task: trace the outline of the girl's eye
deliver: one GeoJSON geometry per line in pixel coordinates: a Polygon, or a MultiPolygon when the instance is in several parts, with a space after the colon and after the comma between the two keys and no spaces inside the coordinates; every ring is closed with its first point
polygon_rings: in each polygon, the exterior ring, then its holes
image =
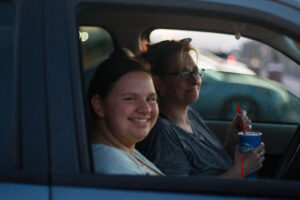
{"type": "Polygon", "coordinates": [[[126,101],[130,101],[131,102],[135,100],[135,98],[133,97],[127,97],[123,99],[126,101]]]}
{"type": "Polygon", "coordinates": [[[156,102],[157,100],[157,98],[155,97],[150,97],[146,100],[149,102],[156,102]]]}

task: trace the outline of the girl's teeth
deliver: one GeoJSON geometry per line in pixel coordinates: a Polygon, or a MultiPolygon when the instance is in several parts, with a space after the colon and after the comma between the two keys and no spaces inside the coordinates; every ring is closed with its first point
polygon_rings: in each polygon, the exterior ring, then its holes
{"type": "Polygon", "coordinates": [[[138,119],[135,121],[142,122],[147,122],[147,120],[145,119],[138,119]]]}

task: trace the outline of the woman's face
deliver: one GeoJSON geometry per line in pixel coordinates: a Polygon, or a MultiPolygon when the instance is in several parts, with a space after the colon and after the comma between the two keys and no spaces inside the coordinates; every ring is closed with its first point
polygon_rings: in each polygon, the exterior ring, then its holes
{"type": "MultiPolygon", "coordinates": [[[[168,75],[161,77],[161,86],[159,86],[158,91],[160,91],[163,99],[171,103],[178,104],[186,106],[194,102],[198,99],[200,88],[202,82],[200,77],[195,75],[190,76],[187,80],[182,80],[175,75],[168,75]]],[[[198,69],[191,56],[187,52],[184,57],[183,62],[180,63],[177,55],[172,57],[169,61],[168,73],[187,72],[192,72],[198,69]]]]}
{"type": "Polygon", "coordinates": [[[158,116],[157,98],[151,76],[144,72],[130,72],[121,77],[114,85],[112,89],[109,93],[104,102],[104,119],[108,128],[113,136],[125,144],[131,145],[133,143],[139,142],[147,136],[150,130],[154,125],[158,116]]]}

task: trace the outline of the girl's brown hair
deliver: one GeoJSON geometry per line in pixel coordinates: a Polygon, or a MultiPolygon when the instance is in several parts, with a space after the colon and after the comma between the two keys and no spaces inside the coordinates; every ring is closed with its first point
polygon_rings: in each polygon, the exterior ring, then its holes
{"type": "Polygon", "coordinates": [[[150,74],[150,65],[145,61],[138,58],[133,57],[133,54],[127,49],[119,49],[112,53],[109,58],[102,62],[98,67],[92,79],[88,89],[88,97],[89,109],[93,119],[97,119],[98,117],[93,108],[91,104],[91,100],[94,95],[99,95],[103,100],[111,90],[115,82],[116,82],[124,75],[130,72],[139,71],[145,72],[150,74]]]}

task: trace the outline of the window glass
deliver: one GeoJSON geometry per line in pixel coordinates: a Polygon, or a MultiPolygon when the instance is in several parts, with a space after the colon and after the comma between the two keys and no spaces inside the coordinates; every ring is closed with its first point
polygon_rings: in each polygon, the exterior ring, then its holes
{"type": "Polygon", "coordinates": [[[0,169],[10,169],[14,167],[13,152],[14,145],[13,144],[12,124],[13,108],[13,68],[15,29],[15,8],[13,4],[9,3],[0,3],[0,67],[0,78],[1,82],[0,87],[0,100],[1,98],[0,108],[1,112],[0,113],[0,169]]]}
{"type": "MultiPolygon", "coordinates": [[[[206,70],[201,86],[199,100],[192,105],[196,108],[204,119],[220,119],[231,120],[236,111],[236,105],[238,104],[247,111],[252,120],[258,122],[300,123],[300,80],[296,77],[300,77],[300,66],[284,55],[272,48],[262,43],[242,37],[238,33],[231,35],[203,32],[175,30],[157,29],[152,32],[150,36],[150,42],[156,42],[167,39],[175,39],[192,38],[191,44],[200,52],[197,61],[199,68],[205,68],[206,70]]],[[[294,44],[296,53],[300,53],[294,44]]]]}
{"type": "Polygon", "coordinates": [[[113,50],[113,42],[112,38],[108,32],[104,29],[100,27],[86,26],[80,26],[79,29],[80,39],[81,43],[82,63],[84,75],[84,84],[86,90],[99,63],[100,63],[110,55],[113,50]]]}

